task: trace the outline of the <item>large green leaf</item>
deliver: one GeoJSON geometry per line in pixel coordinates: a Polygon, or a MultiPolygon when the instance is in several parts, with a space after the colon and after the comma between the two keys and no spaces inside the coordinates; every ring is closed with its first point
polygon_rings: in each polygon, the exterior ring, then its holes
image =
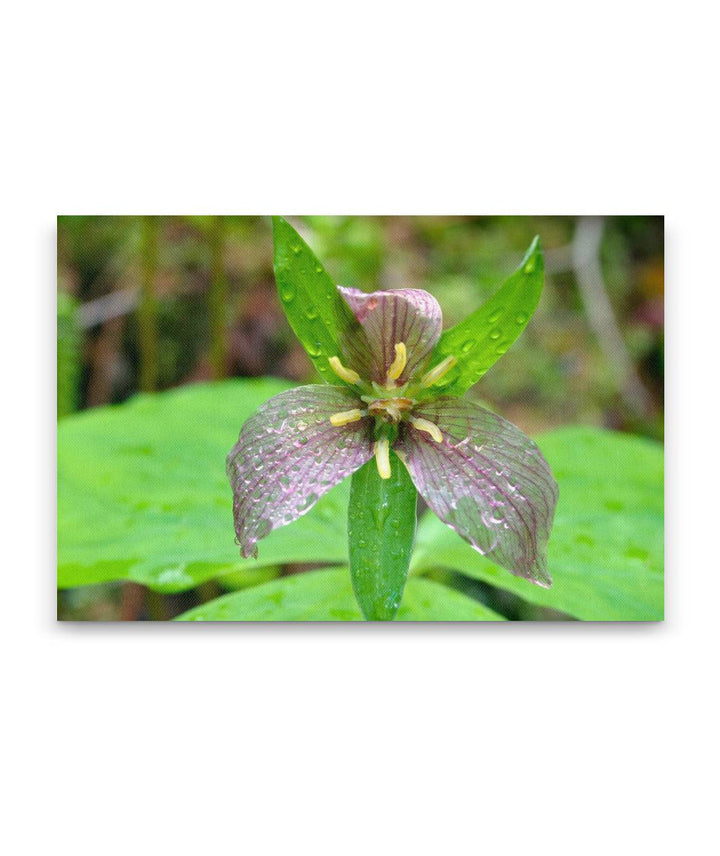
{"type": "Polygon", "coordinates": [[[338,384],[342,383],[329,366],[328,359],[343,354],[340,344],[341,332],[357,325],[350,309],[338,292],[334,283],[310,248],[293,227],[283,217],[273,217],[274,252],[274,268],[278,292],[289,323],[323,378],[331,383],[338,384]]]}
{"type": "MultiPolygon", "coordinates": [[[[224,596],[186,612],[177,619],[184,621],[351,621],[362,620],[362,616],[354,597],[348,568],[341,568],[299,574],[224,596]]],[[[497,621],[503,618],[486,607],[462,594],[436,582],[418,578],[409,581],[397,617],[401,621],[497,621]]]]}
{"type": "Polygon", "coordinates": [[[637,437],[590,428],[572,427],[551,432],[537,439],[559,483],[560,497],[549,547],[549,570],[554,581],[551,589],[543,589],[514,576],[482,557],[430,513],[420,521],[412,572],[441,567],[456,570],[515,593],[533,603],[548,606],[584,620],[661,620],[663,616],[663,452],[660,444],[637,437]]]}
{"type": "Polygon", "coordinates": [[[436,365],[449,356],[457,358],[457,364],[433,386],[433,390],[441,390],[444,394],[461,395],[476,383],[509,348],[520,335],[537,307],[544,282],[544,262],[540,239],[536,236],[519,267],[505,282],[493,297],[459,323],[443,333],[435,349],[431,365],[436,365]]]}
{"type": "Polygon", "coordinates": [[[290,526],[275,530],[262,543],[258,560],[242,560],[234,540],[231,489],[225,474],[225,456],[236,440],[243,421],[265,400],[290,386],[274,378],[189,386],[157,395],[142,395],[123,405],[99,408],[65,418],[58,426],[58,585],[63,588],[128,578],[166,592],[181,591],[220,574],[244,568],[293,562],[347,562],[346,512],[349,482],[340,485],[327,494],[312,511],[290,526]]]}
{"type": "Polygon", "coordinates": [[[391,451],[391,474],[389,479],[380,478],[376,463],[373,458],[352,476],[348,516],[349,557],[354,591],[363,614],[368,620],[392,620],[400,603],[408,572],[415,534],[417,494],[407,469],[391,451]]]}

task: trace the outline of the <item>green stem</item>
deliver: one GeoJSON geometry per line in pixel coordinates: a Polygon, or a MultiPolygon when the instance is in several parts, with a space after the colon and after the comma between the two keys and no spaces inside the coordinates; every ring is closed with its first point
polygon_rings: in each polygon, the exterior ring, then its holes
{"type": "Polygon", "coordinates": [[[228,286],[227,279],[224,272],[224,217],[215,215],[212,219],[210,230],[211,264],[211,278],[209,294],[210,334],[210,361],[214,379],[224,379],[227,375],[227,357],[228,351],[226,314],[227,308],[228,286]]]}
{"type": "Polygon", "coordinates": [[[351,576],[356,598],[366,620],[392,620],[400,604],[408,572],[415,534],[417,493],[405,467],[395,454],[390,452],[391,476],[388,480],[380,478],[375,460],[371,460],[352,476],[348,517],[349,552],[351,576]]]}
{"type": "Polygon", "coordinates": [[[156,279],[157,275],[158,237],[158,218],[150,216],[142,216],[141,263],[141,294],[138,312],[140,360],[139,381],[140,389],[145,392],[155,391],[158,384],[159,350],[158,345],[156,279]]]}

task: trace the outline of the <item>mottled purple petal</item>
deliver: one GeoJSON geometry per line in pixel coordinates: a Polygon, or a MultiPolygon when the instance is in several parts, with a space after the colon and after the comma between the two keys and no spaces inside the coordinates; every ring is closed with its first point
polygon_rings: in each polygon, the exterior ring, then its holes
{"type": "Polygon", "coordinates": [[[344,387],[314,385],[296,388],[277,395],[264,404],[244,423],[237,443],[227,456],[226,469],[233,488],[235,530],[243,556],[257,555],[256,542],[274,529],[292,522],[310,510],[321,496],[372,458],[371,424],[367,418],[337,428],[328,421],[333,414],[358,408],[358,397],[344,387]]]}
{"type": "Polygon", "coordinates": [[[443,435],[442,443],[435,442],[428,433],[417,429],[407,422],[395,448],[402,454],[417,489],[437,516],[481,553],[515,574],[547,587],[552,583],[546,565],[546,550],[558,496],[558,488],[548,465],[536,444],[511,423],[476,405],[454,398],[444,397],[416,408],[413,415],[436,423],[443,435]]]}
{"type": "Polygon", "coordinates": [[[354,288],[346,288],[338,286],[339,290],[360,324],[365,335],[361,339],[350,331],[344,338],[343,345],[348,363],[362,375],[382,384],[386,379],[387,373],[395,358],[395,344],[404,343],[407,349],[407,364],[397,383],[402,384],[425,366],[440,336],[442,325],[442,312],[435,298],[427,292],[419,289],[399,289],[366,293],[354,288]],[[370,354],[366,351],[369,342],[370,354]]]}

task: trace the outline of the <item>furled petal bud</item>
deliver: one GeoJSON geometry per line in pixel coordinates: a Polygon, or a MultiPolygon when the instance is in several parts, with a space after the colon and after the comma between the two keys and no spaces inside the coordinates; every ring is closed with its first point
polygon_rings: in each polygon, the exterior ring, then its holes
{"type": "Polygon", "coordinates": [[[346,332],[342,343],[347,359],[366,379],[385,385],[390,379],[400,385],[424,368],[441,333],[442,315],[438,301],[427,292],[419,289],[399,289],[366,293],[354,288],[339,287],[340,292],[352,310],[362,329],[362,337],[351,329],[346,332]],[[402,344],[401,352],[395,348],[402,344]]]}

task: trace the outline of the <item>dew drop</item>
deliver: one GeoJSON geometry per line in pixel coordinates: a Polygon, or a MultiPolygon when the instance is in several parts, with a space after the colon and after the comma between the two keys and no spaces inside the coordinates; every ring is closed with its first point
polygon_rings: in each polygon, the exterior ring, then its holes
{"type": "Polygon", "coordinates": [[[462,344],[460,349],[462,353],[466,354],[475,348],[476,343],[474,340],[468,339],[462,344]]]}
{"type": "Polygon", "coordinates": [[[304,313],[308,320],[313,320],[318,317],[318,313],[315,307],[310,305],[305,308],[304,313]]]}
{"type": "Polygon", "coordinates": [[[280,292],[281,298],[285,303],[289,303],[294,299],[295,295],[295,290],[294,286],[288,284],[281,286],[280,292]]]}
{"type": "Polygon", "coordinates": [[[534,271],[535,267],[535,257],[533,256],[525,265],[523,270],[526,274],[530,274],[534,271]]]}
{"type": "Polygon", "coordinates": [[[323,272],[323,270],[322,266],[318,264],[315,268],[315,272],[319,274],[323,272]]]}
{"type": "Polygon", "coordinates": [[[493,324],[497,322],[501,316],[504,308],[500,307],[494,311],[488,318],[488,323],[493,324]]]}
{"type": "Polygon", "coordinates": [[[300,254],[302,249],[300,245],[292,245],[292,250],[295,255],[299,255],[300,254]]]}
{"type": "Polygon", "coordinates": [[[316,357],[321,355],[322,351],[321,346],[319,342],[310,342],[305,345],[306,349],[310,355],[316,357]]]}
{"type": "Polygon", "coordinates": [[[501,333],[500,328],[496,328],[491,331],[489,335],[491,340],[496,340],[500,337],[501,333]]]}
{"type": "Polygon", "coordinates": [[[527,322],[528,317],[526,313],[521,312],[516,315],[516,316],[515,320],[517,324],[523,324],[527,322]]]}

